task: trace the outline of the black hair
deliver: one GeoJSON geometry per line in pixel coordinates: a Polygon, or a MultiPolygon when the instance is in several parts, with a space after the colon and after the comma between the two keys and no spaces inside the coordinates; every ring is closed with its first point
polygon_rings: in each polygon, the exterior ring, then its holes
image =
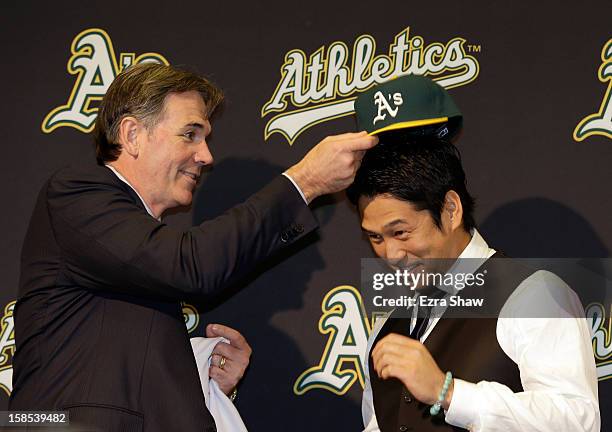
{"type": "Polygon", "coordinates": [[[465,174],[461,162],[459,150],[449,141],[429,136],[417,137],[395,131],[379,136],[380,140],[377,146],[366,152],[353,184],[347,189],[347,197],[356,206],[361,196],[372,197],[385,194],[412,203],[416,209],[429,211],[437,227],[441,228],[441,216],[444,206],[446,193],[451,190],[455,191],[460,197],[463,209],[463,228],[468,231],[476,227],[473,214],[475,203],[474,199],[467,190],[465,174]]]}

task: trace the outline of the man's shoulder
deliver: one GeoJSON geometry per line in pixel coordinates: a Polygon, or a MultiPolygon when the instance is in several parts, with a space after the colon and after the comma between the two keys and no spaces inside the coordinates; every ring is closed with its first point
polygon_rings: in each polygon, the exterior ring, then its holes
{"type": "Polygon", "coordinates": [[[538,268],[522,281],[509,298],[499,316],[508,317],[537,318],[584,318],[584,309],[578,296],[566,282],[556,274],[548,270],[538,268]]]}
{"type": "Polygon", "coordinates": [[[64,166],[53,173],[50,178],[50,182],[60,181],[58,182],[75,180],[109,182],[114,177],[116,177],[107,167],[98,165],[93,163],[85,163],[81,164],[76,164],[64,166]]]}
{"type": "Polygon", "coordinates": [[[58,170],[50,176],[48,183],[49,190],[53,192],[59,192],[69,190],[92,187],[96,185],[121,188],[122,182],[113,174],[111,170],[104,166],[97,165],[93,163],[86,163],[84,164],[72,165],[66,166],[58,170]]]}
{"type": "Polygon", "coordinates": [[[108,205],[109,202],[134,204],[141,209],[142,205],[136,193],[125,183],[120,180],[108,167],[91,164],[84,164],[64,167],[54,173],[43,188],[41,192],[51,208],[56,209],[68,206],[81,209],[85,206],[99,207],[108,205]]]}

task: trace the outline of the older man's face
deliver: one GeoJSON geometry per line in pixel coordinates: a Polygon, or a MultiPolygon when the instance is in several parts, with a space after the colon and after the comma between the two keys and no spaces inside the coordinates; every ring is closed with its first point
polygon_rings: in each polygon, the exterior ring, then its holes
{"type": "Polygon", "coordinates": [[[139,146],[140,167],[143,180],[142,187],[146,189],[152,201],[152,207],[160,209],[159,214],[169,208],[191,204],[192,195],[203,166],[213,164],[213,158],[206,140],[211,131],[211,126],[206,116],[205,104],[200,94],[195,91],[181,93],[171,93],[166,97],[164,109],[158,122],[143,139],[139,146]]]}

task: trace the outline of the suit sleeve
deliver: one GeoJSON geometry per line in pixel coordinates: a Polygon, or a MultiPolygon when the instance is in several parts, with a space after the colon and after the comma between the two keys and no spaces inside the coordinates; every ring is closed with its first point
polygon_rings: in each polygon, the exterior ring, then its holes
{"type": "Polygon", "coordinates": [[[206,297],[217,294],[225,286],[249,271],[259,262],[284,246],[293,242],[318,226],[311,212],[289,180],[280,176],[245,202],[217,218],[185,231],[180,231],[157,221],[137,206],[126,192],[113,183],[73,176],[66,171],[61,171],[49,181],[47,192],[48,211],[56,241],[61,249],[63,264],[63,274],[69,283],[95,290],[118,291],[126,294],[159,297],[178,300],[188,296],[206,297]]]}

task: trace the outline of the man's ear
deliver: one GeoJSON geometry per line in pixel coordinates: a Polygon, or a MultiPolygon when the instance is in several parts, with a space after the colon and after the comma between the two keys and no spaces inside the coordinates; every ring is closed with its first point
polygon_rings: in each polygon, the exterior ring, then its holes
{"type": "Polygon", "coordinates": [[[442,218],[448,220],[451,231],[453,231],[458,228],[462,227],[463,211],[461,200],[458,194],[453,190],[449,190],[445,196],[445,200],[443,210],[442,218]]]}
{"type": "Polygon", "coordinates": [[[131,116],[127,116],[122,119],[119,126],[118,140],[122,147],[122,150],[137,159],[139,152],[139,141],[138,143],[139,133],[143,127],[142,123],[136,118],[131,116]]]}

